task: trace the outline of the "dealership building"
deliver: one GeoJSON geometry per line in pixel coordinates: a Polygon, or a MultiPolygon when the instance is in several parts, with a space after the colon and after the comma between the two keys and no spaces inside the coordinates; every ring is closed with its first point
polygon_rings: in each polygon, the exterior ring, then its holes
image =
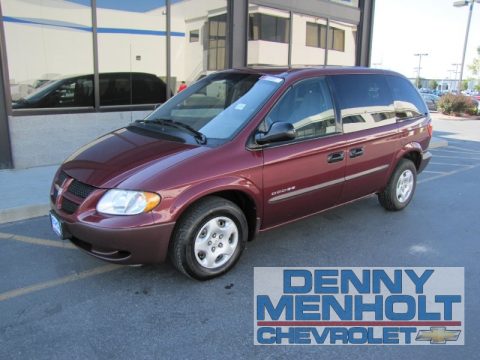
{"type": "Polygon", "coordinates": [[[157,0],[118,1],[114,0],[0,0],[0,58],[1,62],[0,95],[0,168],[21,168],[58,164],[79,147],[101,135],[141,118],[178,91],[179,86],[188,85],[215,71],[234,67],[257,66],[321,66],[326,65],[369,66],[374,0],[157,0]]]}

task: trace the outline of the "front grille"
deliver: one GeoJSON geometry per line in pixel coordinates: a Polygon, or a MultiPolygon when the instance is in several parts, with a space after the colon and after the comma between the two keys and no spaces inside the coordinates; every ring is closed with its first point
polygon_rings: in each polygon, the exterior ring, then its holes
{"type": "Polygon", "coordinates": [[[53,189],[52,196],[52,200],[55,204],[59,200],[61,205],[61,210],[68,214],[72,214],[76,212],[79,207],[83,202],[96,188],[90,185],[81,182],[68,176],[65,172],[61,171],[56,180],[53,189]],[[65,184],[69,184],[67,189],[63,188],[67,192],[62,195],[64,196],[60,195],[60,199],[58,199],[59,195],[63,193],[56,189],[57,187],[61,187],[65,184]],[[66,193],[76,196],[73,198],[70,196],[65,197],[66,193]],[[66,198],[70,197],[71,199],[66,198]],[[65,180],[70,179],[67,181],[65,180]]]}
{"type": "Polygon", "coordinates": [[[57,198],[58,194],[58,192],[56,188],[54,186],[52,197],[53,201],[55,202],[57,198]]]}
{"type": "Polygon", "coordinates": [[[67,192],[72,194],[80,198],[84,199],[88,197],[96,188],[92,186],[88,185],[76,180],[74,180],[68,188],[67,192]]]}
{"type": "Polygon", "coordinates": [[[59,175],[58,176],[56,183],[59,185],[62,185],[65,180],[68,176],[65,172],[61,171],[59,175]]]}
{"type": "Polygon", "coordinates": [[[72,214],[78,209],[79,205],[71,201],[66,198],[63,198],[61,201],[61,209],[65,212],[69,214],[72,214]]]}

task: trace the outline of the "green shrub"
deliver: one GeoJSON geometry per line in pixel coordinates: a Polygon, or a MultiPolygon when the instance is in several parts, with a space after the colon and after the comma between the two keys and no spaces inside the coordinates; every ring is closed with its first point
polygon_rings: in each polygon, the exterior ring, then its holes
{"type": "Polygon", "coordinates": [[[449,93],[441,97],[438,103],[438,107],[442,113],[447,114],[459,114],[466,113],[472,115],[476,114],[478,109],[476,105],[470,97],[462,95],[458,95],[449,93]]]}

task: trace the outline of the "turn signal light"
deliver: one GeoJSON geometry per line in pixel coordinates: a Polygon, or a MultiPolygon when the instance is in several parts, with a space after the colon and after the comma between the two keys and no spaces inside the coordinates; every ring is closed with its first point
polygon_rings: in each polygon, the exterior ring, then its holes
{"type": "Polygon", "coordinates": [[[428,124],[428,130],[430,137],[432,136],[433,132],[433,126],[431,122],[428,124]]]}

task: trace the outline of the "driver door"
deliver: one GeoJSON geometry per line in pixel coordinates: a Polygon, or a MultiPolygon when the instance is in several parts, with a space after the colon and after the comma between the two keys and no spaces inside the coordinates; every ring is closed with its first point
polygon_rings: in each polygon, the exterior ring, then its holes
{"type": "Polygon", "coordinates": [[[264,202],[263,227],[268,228],[299,218],[303,217],[336,205],[340,198],[344,181],[346,158],[345,140],[336,119],[329,88],[324,78],[315,78],[298,82],[288,90],[272,109],[262,125],[265,129],[270,127],[273,122],[288,122],[294,126],[296,133],[296,139],[289,141],[268,144],[263,150],[264,167],[263,171],[264,187],[263,198],[264,202]]]}

